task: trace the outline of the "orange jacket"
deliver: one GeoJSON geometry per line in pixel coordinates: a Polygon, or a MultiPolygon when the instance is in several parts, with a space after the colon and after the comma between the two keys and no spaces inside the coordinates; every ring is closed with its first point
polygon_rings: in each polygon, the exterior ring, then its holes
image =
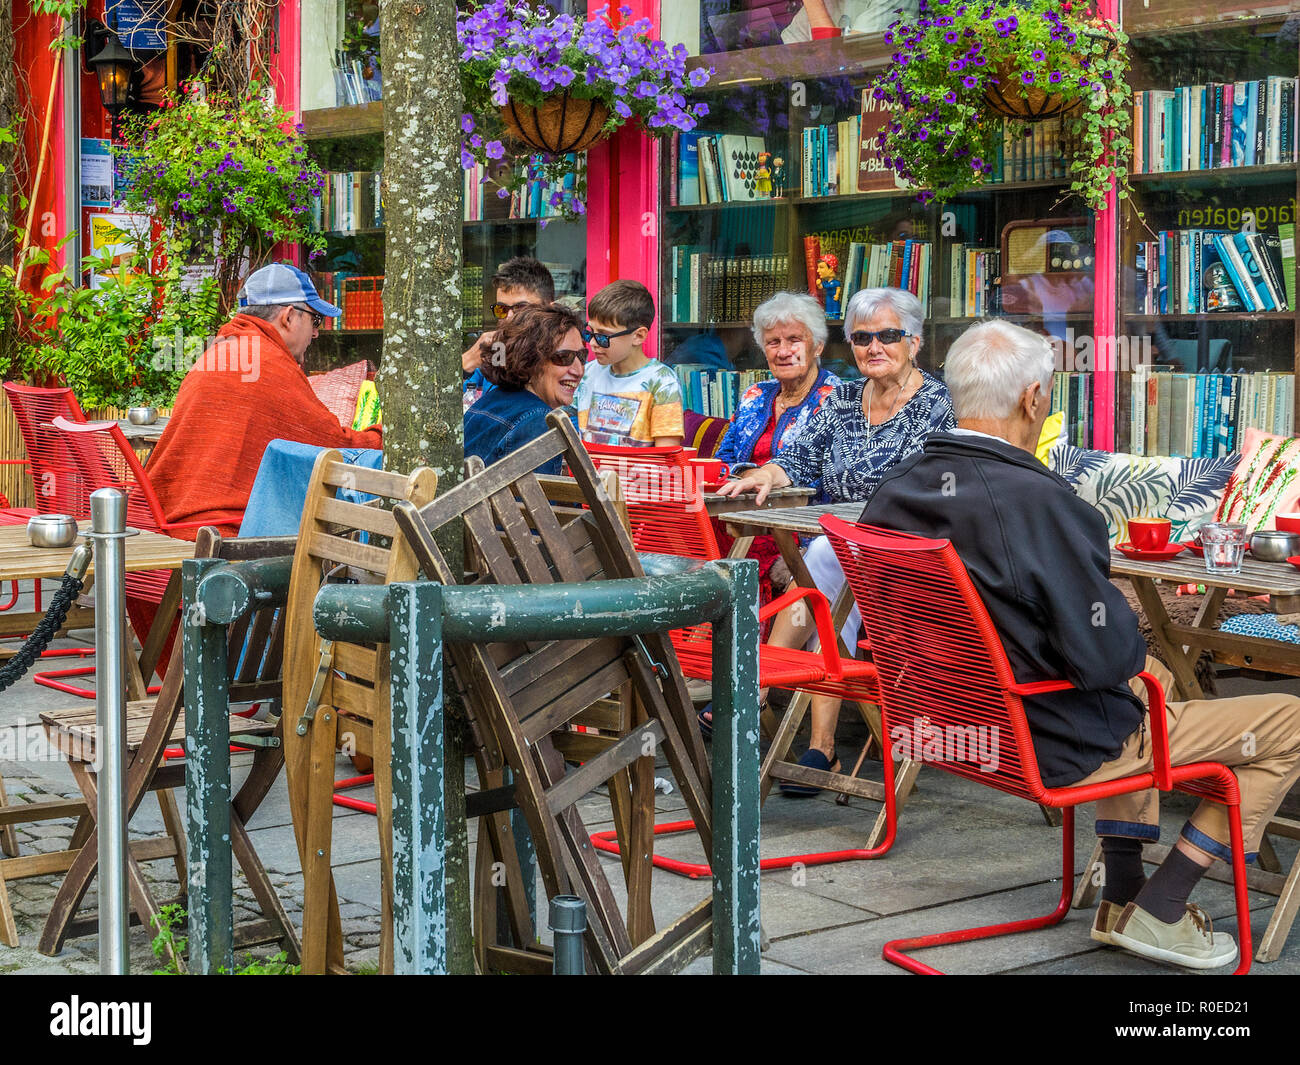
{"type": "Polygon", "coordinates": [[[273,324],[241,313],[219,331],[218,339],[190,369],[179,390],[169,422],[146,467],[168,522],[207,521],[232,535],[242,520],[265,448],[272,439],[284,439],[325,447],[382,447],[382,434],[374,429],[357,431],[343,426],[315,395],[304,372],[287,350],[273,324]]]}

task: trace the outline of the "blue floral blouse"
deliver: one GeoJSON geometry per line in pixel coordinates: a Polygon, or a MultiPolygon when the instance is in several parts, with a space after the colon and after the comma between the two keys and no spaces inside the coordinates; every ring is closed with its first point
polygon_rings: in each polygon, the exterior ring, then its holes
{"type": "Polygon", "coordinates": [[[923,383],[914,396],[891,419],[869,429],[861,407],[868,379],[840,383],[825,399],[803,433],[772,460],[787,474],[793,485],[820,486],[822,493],[833,503],[868,501],[885,473],[903,459],[920,450],[931,432],[948,430],[957,426],[947,388],[939,381],[922,370],[923,383]]]}
{"type": "MultiPolygon", "coordinates": [[[[775,400],[780,391],[780,383],[774,379],[753,384],[743,395],[716,456],[734,469],[753,464],[754,448],[772,420],[775,400]]],[[[772,455],[777,454],[800,436],[823,401],[841,381],[834,374],[823,368],[819,372],[810,393],[800,404],[785,411],[775,425],[772,441],[772,455]]]]}

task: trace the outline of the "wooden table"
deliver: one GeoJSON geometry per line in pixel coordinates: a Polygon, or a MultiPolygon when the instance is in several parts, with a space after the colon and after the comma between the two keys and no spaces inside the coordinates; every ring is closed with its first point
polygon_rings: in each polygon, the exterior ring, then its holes
{"type": "MultiPolygon", "coordinates": [[[[706,511],[710,517],[721,518],[730,525],[730,515],[742,512],[755,512],[754,494],[747,493],[734,497],[720,495],[716,493],[704,493],[703,498],[706,511]]],[[[810,509],[803,506],[815,493],[813,489],[803,487],[790,486],[770,492],[761,508],[757,508],[757,513],[780,510],[810,509]]],[[[733,531],[734,541],[726,556],[730,558],[743,558],[747,556],[757,532],[738,533],[733,531]]]]}
{"type": "Polygon", "coordinates": [[[1173,675],[1180,699],[1197,699],[1206,697],[1195,677],[1195,663],[1202,649],[1208,649],[1219,660],[1300,677],[1300,645],[1267,639],[1219,632],[1216,628],[1219,610],[1230,588],[1253,595],[1269,595],[1271,609],[1279,614],[1300,611],[1300,571],[1288,563],[1261,562],[1247,556],[1239,574],[1208,574],[1203,559],[1188,551],[1169,561],[1145,562],[1132,560],[1112,549],[1111,575],[1129,577],[1158,644],[1173,675]],[[1171,620],[1156,589],[1157,580],[1172,584],[1203,584],[1208,591],[1192,625],[1178,625],[1171,620]]]}
{"type": "MultiPolygon", "coordinates": [[[[1262,562],[1246,556],[1240,574],[1208,574],[1203,558],[1188,551],[1171,560],[1154,562],[1134,561],[1112,549],[1111,574],[1129,578],[1164,659],[1175,679],[1176,695],[1184,699],[1206,698],[1195,676],[1195,663],[1202,649],[1208,649],[1217,660],[1300,676],[1300,645],[1261,638],[1219,632],[1216,627],[1221,606],[1230,588],[1253,595],[1269,595],[1271,609],[1283,614],[1300,610],[1300,571],[1287,563],[1262,562]],[[1158,580],[1174,585],[1201,584],[1208,590],[1191,626],[1173,623],[1156,588],[1158,580]]],[[[1280,954],[1300,906],[1300,854],[1286,873],[1266,833],[1274,833],[1300,840],[1300,821],[1275,815],[1261,840],[1258,867],[1247,867],[1248,886],[1277,897],[1277,904],[1254,957],[1260,962],[1274,961],[1280,954]]],[[[1098,868],[1101,858],[1099,843],[1075,894],[1074,906],[1090,906],[1095,890],[1091,869],[1098,868]]],[[[1170,849],[1165,845],[1146,844],[1143,859],[1152,862],[1162,861],[1170,849]]],[[[1230,883],[1231,871],[1217,862],[1206,875],[1230,883]]]]}
{"type": "Polygon", "coordinates": [[[117,424],[128,441],[135,447],[155,445],[160,439],[169,421],[169,417],[160,415],[154,423],[147,425],[136,425],[125,419],[118,420],[117,424]]]}
{"type": "MultiPolygon", "coordinates": [[[[153,532],[142,531],[125,539],[125,571],[132,572],[163,570],[173,571],[151,633],[139,634],[143,648],[139,658],[128,655],[127,682],[129,699],[146,698],[145,681],[152,675],[180,601],[180,566],[184,560],[194,556],[194,544],[153,532]]],[[[28,544],[25,526],[0,527],[0,583],[16,580],[56,581],[62,577],[76,545],[63,548],[37,548],[28,544]]],[[[0,614],[0,639],[32,632],[42,614],[10,611],[0,614]]],[[[91,627],[94,622],[94,610],[74,606],[69,612],[64,628],[91,627]]],[[[93,564],[86,580],[93,575],[93,564]]]]}
{"type": "MultiPolygon", "coordinates": [[[[831,515],[856,523],[865,505],[860,502],[803,506],[787,503],[779,507],[773,504],[772,497],[791,489],[781,489],[768,496],[768,508],[723,512],[723,520],[738,543],[745,538],[749,540],[758,535],[771,535],[796,582],[803,587],[815,586],[804,564],[798,541],[798,537],[821,535],[820,516],[831,515]]],[[[844,611],[835,624],[840,625],[847,614],[851,597],[842,592],[836,606],[843,600],[844,611]]],[[[740,500],[754,501],[752,496],[740,496],[740,500]]]]}

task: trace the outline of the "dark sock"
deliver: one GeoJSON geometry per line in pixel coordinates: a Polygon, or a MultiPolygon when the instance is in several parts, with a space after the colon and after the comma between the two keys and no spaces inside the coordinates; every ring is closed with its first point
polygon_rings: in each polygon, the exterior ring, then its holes
{"type": "Polygon", "coordinates": [[[1133,901],[1141,908],[1164,923],[1174,923],[1182,919],[1190,893],[1207,870],[1175,847],[1152,875],[1133,901]]]}
{"type": "Polygon", "coordinates": [[[1118,836],[1100,836],[1104,865],[1104,882],[1102,886],[1102,900],[1122,906],[1133,901],[1146,882],[1142,861],[1142,841],[1118,836]]]}

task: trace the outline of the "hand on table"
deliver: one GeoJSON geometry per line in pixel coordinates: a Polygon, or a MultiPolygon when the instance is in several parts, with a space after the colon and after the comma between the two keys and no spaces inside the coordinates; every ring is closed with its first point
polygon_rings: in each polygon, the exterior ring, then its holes
{"type": "Polygon", "coordinates": [[[744,475],[729,481],[718,488],[717,494],[726,497],[734,497],[744,493],[755,492],[755,506],[762,506],[771,490],[786,486],[791,482],[780,467],[773,464],[768,464],[762,467],[748,471],[744,475]]]}

